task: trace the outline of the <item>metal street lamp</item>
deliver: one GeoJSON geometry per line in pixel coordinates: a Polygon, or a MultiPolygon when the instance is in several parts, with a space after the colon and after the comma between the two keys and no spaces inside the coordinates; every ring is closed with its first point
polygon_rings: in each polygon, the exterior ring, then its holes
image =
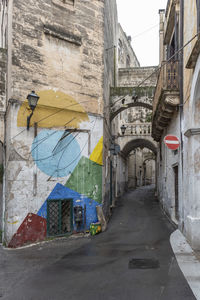
{"type": "Polygon", "coordinates": [[[37,105],[37,103],[40,97],[34,92],[36,91],[33,91],[29,94],[28,94],[27,98],[29,106],[32,112],[31,113],[27,118],[27,130],[29,130],[30,124],[30,120],[33,114],[33,112],[37,105]]]}
{"type": "Polygon", "coordinates": [[[138,97],[135,91],[136,90],[133,90],[132,97],[132,98],[134,101],[135,102],[136,101],[138,97]]]}
{"type": "Polygon", "coordinates": [[[122,133],[122,135],[124,135],[127,127],[123,124],[120,128],[122,133]]]}

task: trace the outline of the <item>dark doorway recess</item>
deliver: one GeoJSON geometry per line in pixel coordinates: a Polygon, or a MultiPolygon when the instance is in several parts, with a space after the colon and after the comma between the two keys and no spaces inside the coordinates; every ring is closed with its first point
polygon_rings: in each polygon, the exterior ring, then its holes
{"type": "Polygon", "coordinates": [[[47,236],[61,236],[72,232],[73,226],[73,200],[71,199],[60,199],[58,200],[48,200],[47,203],[47,236]]]}

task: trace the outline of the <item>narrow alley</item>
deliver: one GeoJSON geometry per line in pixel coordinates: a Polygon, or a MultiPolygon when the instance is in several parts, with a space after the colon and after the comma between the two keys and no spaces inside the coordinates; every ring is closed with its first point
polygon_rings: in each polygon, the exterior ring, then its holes
{"type": "Polygon", "coordinates": [[[114,299],[153,300],[161,299],[172,300],[191,300],[195,298],[178,266],[169,241],[171,233],[175,230],[160,209],[158,201],[154,198],[154,186],[147,186],[128,192],[119,201],[109,224],[107,231],[94,237],[82,238],[63,238],[22,249],[11,250],[0,248],[0,275],[2,279],[0,289],[2,299],[19,300],[43,299],[54,300],[64,299],[79,300],[103,299],[108,300],[114,299]]]}

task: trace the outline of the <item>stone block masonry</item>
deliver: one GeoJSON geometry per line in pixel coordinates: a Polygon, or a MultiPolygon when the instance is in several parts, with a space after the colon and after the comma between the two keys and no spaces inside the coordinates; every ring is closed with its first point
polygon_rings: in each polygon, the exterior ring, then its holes
{"type": "Polygon", "coordinates": [[[127,68],[119,69],[119,78],[118,80],[119,86],[129,87],[133,87],[138,85],[144,80],[148,77],[150,76],[150,78],[143,83],[142,86],[148,86],[148,87],[152,86],[156,86],[157,80],[157,71],[156,73],[157,68],[156,66],[153,66],[149,67],[145,67],[131,68],[127,68]],[[152,77],[151,75],[152,73],[152,77]]]}
{"type": "Polygon", "coordinates": [[[4,112],[5,111],[5,107],[6,89],[6,80],[7,62],[7,50],[3,48],[0,48],[0,112],[4,112]]]}
{"type": "MultiPolygon", "coordinates": [[[[11,86],[9,90],[9,107],[7,111],[6,152],[6,166],[5,217],[5,241],[8,245],[12,238],[15,238],[14,245],[19,245],[43,239],[45,235],[45,222],[39,222],[40,228],[34,226],[34,221],[30,229],[29,218],[30,214],[38,216],[40,211],[47,210],[45,204],[49,195],[57,186],[59,194],[69,184],[71,188],[69,197],[73,195],[77,197],[75,205],[91,203],[101,205],[102,201],[103,104],[103,87],[104,67],[103,63],[104,47],[104,1],[42,0],[31,0],[27,2],[19,0],[13,2],[12,18],[9,16],[10,24],[12,19],[12,33],[9,46],[9,62],[11,61],[9,76],[9,82],[11,86]],[[30,129],[26,131],[27,117],[31,113],[26,98],[28,93],[34,89],[40,98],[30,122],[30,129]],[[89,176],[93,179],[93,183],[88,190],[86,189],[89,176]],[[21,228],[28,239],[20,240],[21,228]]],[[[88,214],[91,222],[95,221],[96,214],[88,214]]],[[[49,219],[46,213],[45,218],[49,219]]]]}
{"type": "Polygon", "coordinates": [[[50,87],[58,88],[74,97],[79,101],[84,102],[83,107],[89,112],[102,114],[103,84],[103,8],[104,4],[100,1],[87,2],[83,1],[76,1],[73,6],[67,1],[66,3],[60,0],[54,1],[33,1],[25,2],[20,0],[14,2],[13,15],[13,45],[12,60],[13,64],[12,71],[12,89],[16,99],[23,100],[26,96],[28,90],[32,90],[33,86],[35,90],[43,90],[50,87]],[[23,84],[26,80],[26,85],[23,84]]]}

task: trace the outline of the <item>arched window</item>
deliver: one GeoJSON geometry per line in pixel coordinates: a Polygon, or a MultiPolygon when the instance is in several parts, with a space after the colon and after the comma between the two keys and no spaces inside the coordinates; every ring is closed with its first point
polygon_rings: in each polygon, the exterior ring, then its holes
{"type": "Polygon", "coordinates": [[[0,0],[0,46],[1,48],[5,48],[7,47],[6,43],[7,37],[7,16],[8,4],[8,0],[0,0]]]}
{"type": "Polygon", "coordinates": [[[128,54],[126,57],[126,67],[130,67],[130,56],[128,54]]]}
{"type": "Polygon", "coordinates": [[[118,43],[118,59],[119,61],[122,60],[123,52],[123,45],[121,40],[119,38],[118,43]]]}

